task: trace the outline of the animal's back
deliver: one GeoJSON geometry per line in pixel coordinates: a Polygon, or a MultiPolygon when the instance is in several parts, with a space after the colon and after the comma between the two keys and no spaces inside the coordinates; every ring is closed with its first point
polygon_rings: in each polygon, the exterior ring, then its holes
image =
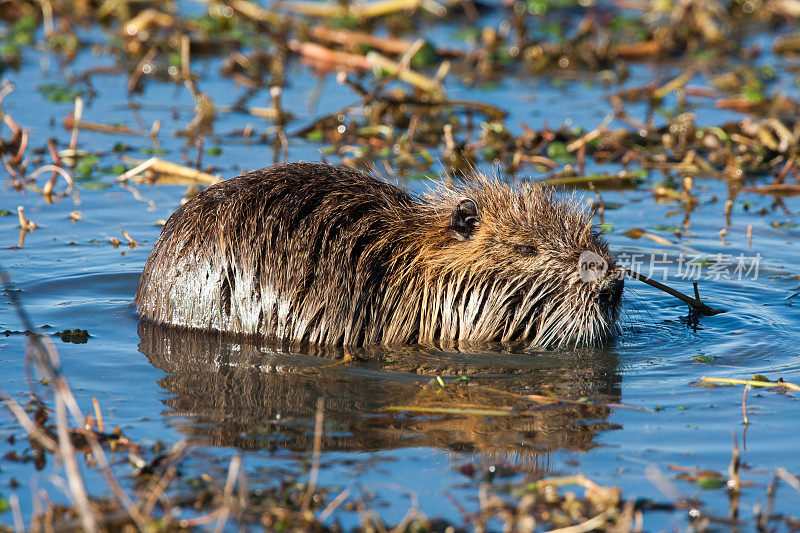
{"type": "Polygon", "coordinates": [[[167,222],[145,266],[135,298],[141,316],[155,322],[203,329],[271,336],[285,340],[350,345],[381,342],[376,299],[395,245],[385,237],[405,222],[402,213],[414,208],[415,201],[401,189],[353,170],[321,164],[297,163],[256,171],[214,185],[177,210],[167,222]]]}

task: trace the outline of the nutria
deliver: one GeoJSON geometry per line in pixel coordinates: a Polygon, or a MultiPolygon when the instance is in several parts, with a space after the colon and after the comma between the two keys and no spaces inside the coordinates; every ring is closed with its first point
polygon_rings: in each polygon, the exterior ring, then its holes
{"type": "Polygon", "coordinates": [[[614,332],[623,284],[604,239],[592,228],[590,216],[571,202],[557,201],[553,191],[526,182],[513,188],[494,178],[479,176],[462,182],[441,184],[419,197],[356,170],[323,164],[295,163],[254,171],[212,186],[179,208],[168,220],[144,268],[135,299],[141,317],[157,323],[281,339],[288,342],[351,346],[419,343],[438,346],[491,341],[540,347],[598,343],[614,332]],[[586,254],[603,264],[589,279],[580,271],[586,254]]]}

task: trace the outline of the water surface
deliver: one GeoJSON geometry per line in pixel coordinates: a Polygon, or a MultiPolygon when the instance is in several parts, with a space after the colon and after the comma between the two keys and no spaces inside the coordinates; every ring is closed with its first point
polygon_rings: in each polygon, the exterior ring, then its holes
{"type": "MultiPolygon", "coordinates": [[[[708,515],[727,516],[728,499],[724,489],[704,489],[676,478],[675,466],[727,471],[734,439],[743,448],[744,478],[758,485],[744,492],[742,514],[749,518],[755,501],[765,501],[766,485],[777,466],[800,474],[797,394],[752,390],[748,397],[749,427],[742,420],[742,388],[698,386],[700,376],[749,378],[754,374],[800,383],[797,347],[799,258],[798,199],[739,193],[733,200],[731,223],[724,240],[720,238],[729,186],[721,180],[699,177],[695,184],[701,203],[691,211],[691,233],[673,247],[623,235],[636,227],[678,242],[667,226],[681,225],[686,211],[681,204],[656,200],[650,187],[663,177],[653,171],[638,189],[603,191],[609,242],[617,255],[659,254],[670,285],[689,294],[692,283],[679,277],[680,253],[688,248],[703,256],[760,257],[758,273],[729,279],[702,271],[700,295],[728,312],[714,317],[692,317],[682,302],[633,280],[627,280],[623,333],[605,347],[525,353],[483,350],[449,353],[418,347],[364,351],[357,362],[332,366],[342,351],[317,349],[302,354],[270,346],[173,331],[138,322],[131,304],[139,275],[160,228],[155,222],[168,217],[180,204],[186,185],[136,185],[140,197],[114,183],[114,174],[96,173],[78,187],[79,201],[69,196],[48,205],[40,194],[3,187],[0,207],[14,213],[18,204],[38,226],[18,248],[19,231],[13,214],[0,219],[0,259],[33,322],[51,331],[80,328],[92,335],[85,344],[56,342],[73,390],[85,411],[97,397],[109,426],[117,426],[138,443],[190,441],[195,450],[189,464],[226,464],[234,450],[242,453],[250,476],[269,484],[277,471],[301,477],[312,443],[317,399],[325,400],[324,444],[320,485],[369,495],[386,523],[398,523],[406,513],[412,493],[424,514],[462,522],[450,496],[474,511],[480,484],[524,480],[528,477],[584,473],[598,483],[620,486],[626,498],[670,502],[679,497],[698,498],[708,515]],[[419,413],[411,408],[434,405],[474,405],[516,408],[515,416],[468,416],[419,413]],[[545,407],[504,396],[497,390],[525,394],[549,394],[583,403],[545,407]],[[142,244],[127,250],[121,229],[142,244]],[[82,220],[72,223],[69,214],[80,209],[82,220]],[[469,387],[449,383],[466,375],[469,387]],[[118,248],[108,243],[111,236],[124,241],[118,248]],[[448,387],[430,383],[438,376],[448,387]],[[646,410],[603,405],[622,404],[646,410]]],[[[507,124],[596,126],[610,110],[606,98],[616,87],[553,84],[551,79],[509,76],[490,88],[466,87],[453,78],[446,86],[451,96],[495,103],[510,113],[507,124]]],[[[196,151],[174,134],[192,119],[193,103],[185,88],[165,83],[147,83],[134,112],[122,97],[127,80],[119,75],[96,75],[84,118],[107,123],[162,123],[160,141],[168,159],[193,161],[196,151]]],[[[72,105],[48,103],[35,88],[43,84],[62,81],[65,73],[49,54],[32,51],[21,71],[4,73],[17,87],[2,104],[30,133],[33,145],[41,147],[49,136],[66,146],[70,134],[59,126],[72,105]]],[[[318,74],[293,61],[284,98],[298,127],[359,97],[330,74],[318,74]]],[[[259,131],[268,127],[249,115],[220,114],[207,144],[222,147],[222,154],[203,158],[226,177],[275,162],[272,146],[243,143],[234,133],[250,121],[259,131]]],[[[53,463],[33,475],[29,463],[4,461],[0,470],[0,495],[17,494],[27,515],[32,508],[31,487],[45,488],[59,498],[53,463]],[[19,489],[8,488],[13,477],[21,482],[19,489]]],[[[13,333],[0,340],[1,389],[25,399],[24,335],[13,333]]],[[[121,160],[110,148],[117,141],[131,145],[131,156],[144,158],[151,139],[81,131],[78,146],[102,154],[98,165],[109,168],[121,160]]],[[[197,60],[205,89],[221,107],[239,97],[219,75],[220,59],[197,60]]],[[[690,103],[699,123],[719,123],[742,118],[701,99],[690,103]]],[[[338,160],[320,153],[320,143],[289,137],[289,160],[338,160]]],[[[676,75],[677,67],[633,65],[627,87],[676,75]]],[[[687,525],[686,510],[646,514],[646,530],[664,530],[687,525]]],[[[773,512],[798,514],[800,495],[783,485],[773,512]]],[[[0,330],[24,330],[7,297],[2,298],[0,330]]],[[[70,75],[113,60],[86,52],[67,68],[70,75]]],[[[0,418],[0,437],[25,436],[7,413],[0,418]]],[[[341,507],[330,520],[357,525],[358,514],[341,507]]],[[[592,170],[618,172],[620,166],[589,163],[592,170]]],[[[789,75],[776,85],[797,97],[789,75]]],[[[401,186],[420,192],[425,181],[400,181],[401,186]]],[[[431,34],[441,40],[457,30],[457,25],[431,34]]],[[[24,448],[2,440],[0,454],[24,448]]],[[[528,168],[513,180],[543,177],[528,168]]]]}

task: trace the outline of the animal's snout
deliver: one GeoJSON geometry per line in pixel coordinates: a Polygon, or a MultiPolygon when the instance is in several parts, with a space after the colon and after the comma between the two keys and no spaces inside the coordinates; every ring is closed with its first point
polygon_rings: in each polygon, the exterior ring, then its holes
{"type": "Polygon", "coordinates": [[[600,299],[609,304],[613,304],[619,301],[622,295],[624,287],[624,278],[613,271],[600,282],[599,283],[599,289],[600,299]]]}

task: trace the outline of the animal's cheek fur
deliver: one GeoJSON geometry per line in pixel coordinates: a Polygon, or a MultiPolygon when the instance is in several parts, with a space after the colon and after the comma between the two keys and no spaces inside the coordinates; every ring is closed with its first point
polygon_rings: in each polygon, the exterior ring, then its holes
{"type": "Polygon", "coordinates": [[[482,255],[480,265],[490,270],[501,271],[510,275],[530,271],[535,264],[532,258],[520,256],[510,253],[506,250],[498,249],[487,249],[482,255]]]}
{"type": "Polygon", "coordinates": [[[580,279],[580,275],[577,262],[568,261],[548,255],[548,256],[538,256],[535,261],[532,261],[528,269],[531,274],[541,278],[549,278],[554,277],[561,280],[562,289],[583,283],[580,279]]]}

